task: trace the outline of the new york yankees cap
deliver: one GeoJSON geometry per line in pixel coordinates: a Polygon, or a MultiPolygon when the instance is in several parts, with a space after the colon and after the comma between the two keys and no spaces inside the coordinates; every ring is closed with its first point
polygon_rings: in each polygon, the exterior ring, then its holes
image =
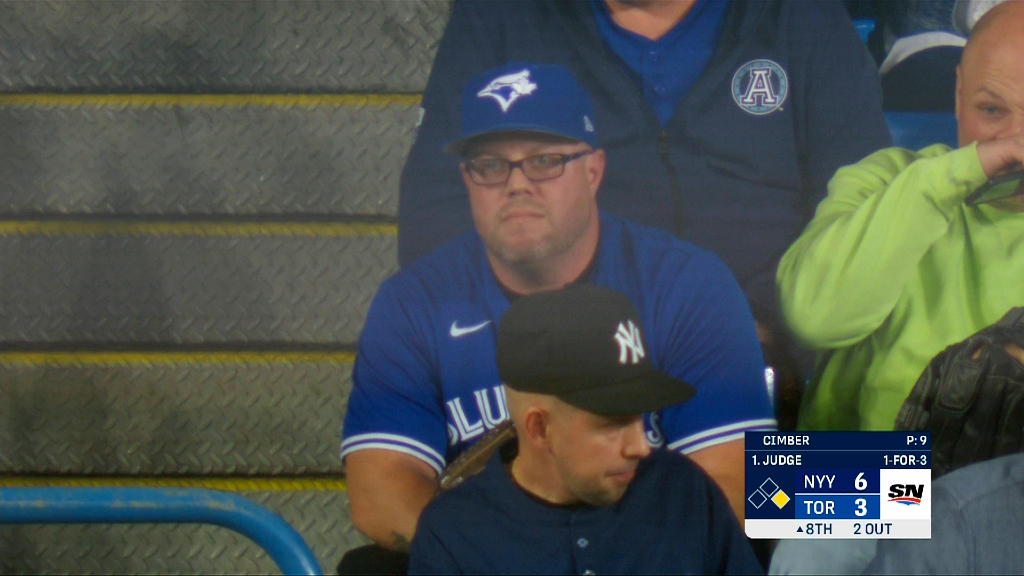
{"type": "Polygon", "coordinates": [[[469,143],[480,136],[501,132],[533,132],[584,142],[597,148],[593,106],[588,94],[569,71],[557,65],[518,62],[507,64],[490,70],[471,79],[464,85],[461,102],[461,131],[457,138],[445,145],[444,152],[453,155],[463,155],[469,143]]]}
{"type": "Polygon", "coordinates": [[[603,415],[635,414],[659,410],[689,400],[696,392],[689,384],[660,372],[653,365],[646,349],[638,314],[634,306],[622,293],[608,288],[578,282],[559,290],[521,297],[514,301],[498,325],[496,355],[499,376],[505,385],[517,391],[551,395],[586,411],[603,415]]]}

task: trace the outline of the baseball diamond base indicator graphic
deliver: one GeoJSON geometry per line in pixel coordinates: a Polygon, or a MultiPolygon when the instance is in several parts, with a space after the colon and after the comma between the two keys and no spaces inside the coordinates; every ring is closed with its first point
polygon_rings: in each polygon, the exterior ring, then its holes
{"type": "Polygon", "coordinates": [[[931,537],[931,463],[930,432],[746,432],[745,437],[745,532],[749,538],[826,538],[831,539],[882,538],[927,539],[931,537]]]}

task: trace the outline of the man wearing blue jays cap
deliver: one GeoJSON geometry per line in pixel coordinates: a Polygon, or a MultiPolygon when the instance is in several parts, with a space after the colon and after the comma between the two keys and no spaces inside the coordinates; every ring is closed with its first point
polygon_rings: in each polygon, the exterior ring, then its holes
{"type": "Polygon", "coordinates": [[[611,337],[620,364],[647,362],[661,373],[694,386],[693,400],[643,413],[645,442],[689,457],[719,485],[734,510],[743,510],[743,432],[775,427],[764,377],[764,365],[748,305],[734,278],[718,257],[669,235],[598,212],[596,200],[605,169],[605,153],[595,147],[597,130],[589,96],[570,73],[559,66],[512,62],[470,80],[463,89],[460,134],[444,148],[462,159],[459,165],[476,227],[386,280],[372,302],[359,343],[342,445],[354,525],[386,549],[407,549],[421,512],[438,490],[438,477],[447,465],[483,435],[509,419],[509,409],[495,359],[497,326],[511,303],[521,297],[584,282],[620,291],[636,308],[645,330],[642,341],[637,326],[627,323],[611,337]]]}

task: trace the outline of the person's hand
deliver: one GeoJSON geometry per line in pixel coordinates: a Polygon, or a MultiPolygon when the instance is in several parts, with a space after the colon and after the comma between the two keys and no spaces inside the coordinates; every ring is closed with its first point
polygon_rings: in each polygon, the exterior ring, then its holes
{"type": "Polygon", "coordinates": [[[977,144],[977,152],[980,163],[987,177],[991,178],[1016,169],[1024,168],[1024,135],[1008,138],[1002,138],[977,144]]]}

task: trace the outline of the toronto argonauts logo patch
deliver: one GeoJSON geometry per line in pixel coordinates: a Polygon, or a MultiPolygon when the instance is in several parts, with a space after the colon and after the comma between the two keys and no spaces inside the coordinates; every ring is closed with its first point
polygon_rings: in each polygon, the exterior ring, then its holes
{"type": "Polygon", "coordinates": [[[529,70],[524,70],[519,72],[498,77],[491,81],[488,85],[478,92],[477,96],[482,98],[489,97],[497,101],[503,112],[507,112],[510,106],[519,98],[533,93],[539,87],[530,80],[529,70]]]}
{"type": "Polygon", "coordinates": [[[732,80],[732,96],[737,105],[746,112],[755,115],[765,115],[780,109],[788,94],[788,78],[781,66],[771,60],[757,59],[746,63],[737,70],[732,80]]]}

